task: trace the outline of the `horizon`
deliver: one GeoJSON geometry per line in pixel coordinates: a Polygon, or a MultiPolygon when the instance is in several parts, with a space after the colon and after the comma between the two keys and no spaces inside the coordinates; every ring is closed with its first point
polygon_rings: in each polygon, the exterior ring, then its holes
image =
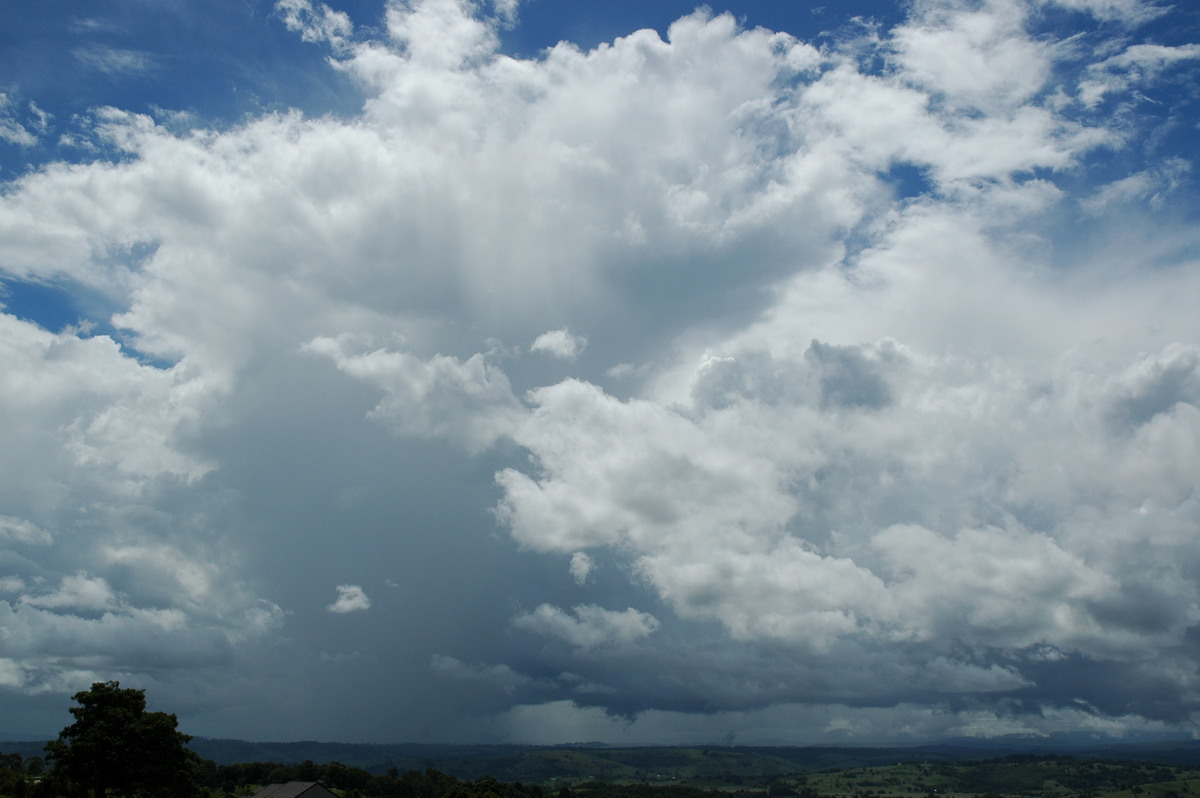
{"type": "Polygon", "coordinates": [[[1196,737],[1200,648],[1200,370],[1200,9],[1136,0],[729,1],[581,4],[564,0],[223,0],[0,3],[0,522],[0,730],[63,727],[73,693],[108,679],[140,690],[188,734],[216,739],[444,740],[444,744],[553,744],[563,738],[658,746],[726,738],[745,745],[917,746],[948,738],[1092,734],[1104,739],[1196,737]]]}
{"type": "MultiPolygon", "coordinates": [[[[784,743],[744,743],[721,741],[685,743],[611,743],[598,740],[533,743],[488,741],[459,743],[440,741],[400,741],[350,742],[318,739],[264,740],[187,735],[191,740],[209,743],[230,743],[251,746],[274,746],[295,747],[308,745],[351,748],[444,748],[453,749],[524,748],[535,749],[580,748],[624,749],[629,748],[695,749],[806,749],[920,750],[946,748],[995,752],[1045,752],[1049,755],[1066,752],[1153,749],[1158,746],[1189,744],[1193,747],[1200,747],[1200,738],[1181,736],[1145,736],[1130,738],[1103,737],[1082,732],[1056,732],[1043,737],[1015,734],[992,737],[961,737],[892,744],[838,743],[815,742],[802,744],[784,743]]],[[[0,733],[0,744],[34,745],[57,739],[57,732],[43,739],[39,737],[27,738],[0,733]]]]}

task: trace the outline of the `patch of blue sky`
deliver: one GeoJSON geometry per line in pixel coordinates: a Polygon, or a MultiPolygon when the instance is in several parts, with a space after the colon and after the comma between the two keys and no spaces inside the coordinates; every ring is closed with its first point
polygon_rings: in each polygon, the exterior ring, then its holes
{"type": "Polygon", "coordinates": [[[935,190],[927,169],[920,166],[908,163],[896,163],[881,177],[892,186],[898,199],[908,199],[932,193],[935,190]]]}
{"type": "Polygon", "coordinates": [[[56,334],[68,333],[84,338],[106,336],[114,341],[125,356],[135,359],[143,365],[164,369],[174,366],[174,361],[149,355],[137,349],[127,332],[111,324],[113,316],[120,309],[99,293],[74,284],[70,286],[29,281],[5,281],[0,284],[0,310],[56,334]]]}
{"type": "MultiPolygon", "coordinates": [[[[206,127],[221,127],[267,111],[297,108],[311,115],[351,113],[361,108],[361,96],[350,80],[329,66],[325,49],[301,41],[281,23],[269,0],[249,4],[224,0],[202,4],[96,3],[72,0],[30,3],[0,0],[0,90],[6,93],[14,107],[26,108],[30,101],[49,115],[47,128],[36,145],[0,144],[0,174],[7,180],[49,160],[91,161],[97,154],[87,146],[90,111],[107,106],[163,118],[171,112],[186,112],[206,127]]],[[[382,3],[355,3],[359,12],[374,7],[373,19],[381,15],[382,3]]]]}
{"type": "Polygon", "coordinates": [[[32,322],[51,332],[58,333],[68,327],[87,323],[76,294],[57,285],[28,281],[15,281],[0,282],[0,303],[6,311],[25,321],[32,322]]]}
{"type": "MultiPolygon", "coordinates": [[[[7,98],[1,113],[19,134],[0,139],[0,180],[9,181],[51,162],[83,163],[124,157],[95,135],[95,109],[110,106],[148,115],[179,134],[191,127],[221,128],[272,110],[298,109],[309,115],[352,115],[361,108],[363,96],[348,75],[329,66],[327,47],[305,42],[283,24],[272,0],[215,0],[204,5],[117,2],[98,5],[87,0],[49,0],[39,3],[0,0],[0,90],[7,98]]],[[[1194,159],[1200,120],[1200,74],[1186,62],[1165,66],[1152,85],[1142,90],[1109,92],[1094,106],[1073,113],[1080,122],[1126,116],[1131,120],[1120,142],[1094,150],[1072,169],[1032,174],[1085,197],[1135,175],[1141,178],[1123,185],[1131,197],[1188,217],[1200,216],[1193,176],[1183,167],[1169,174],[1170,164],[1194,159]]],[[[702,5],[690,0],[619,0],[598,4],[559,0],[527,0],[518,6],[516,24],[501,30],[501,51],[530,59],[563,40],[586,50],[648,27],[666,39],[671,23],[702,5]]],[[[731,12],[742,26],[784,31],[816,45],[846,40],[848,30],[886,30],[903,20],[904,4],[883,0],[855,4],[851,10],[833,4],[732,0],[708,5],[713,13],[731,12]]],[[[86,318],[97,330],[121,339],[106,321],[113,308],[96,315],[96,300],[79,287],[8,283],[4,302],[10,311],[55,332],[86,318]]],[[[1093,44],[1104,42],[1114,52],[1112,23],[1091,21],[1066,7],[1046,6],[1032,24],[1056,40],[1071,34],[1084,60],[1094,60],[1093,44]]],[[[1126,33],[1119,43],[1182,46],[1194,42],[1200,27],[1200,9],[1174,7],[1170,14],[1150,19],[1126,33]]],[[[328,6],[349,16],[360,40],[383,36],[384,0],[329,0],[328,6]]],[[[919,164],[897,163],[880,176],[902,201],[934,192],[927,170],[919,164]]],[[[868,71],[879,73],[886,68],[885,54],[869,46],[861,53],[868,71]]],[[[853,234],[845,243],[851,258],[861,244],[853,234]]],[[[1086,213],[1074,233],[1087,234],[1086,213]]],[[[781,149],[793,145],[782,132],[781,149]]]]}
{"type": "MultiPolygon", "coordinates": [[[[502,34],[502,48],[511,55],[530,57],[562,41],[566,41],[586,50],[627,35],[638,29],[653,29],[665,40],[671,23],[705,6],[714,14],[729,12],[746,28],[760,27],[788,33],[806,41],[819,40],[826,31],[843,28],[852,18],[835,4],[816,2],[775,2],[758,0],[700,3],[693,0],[658,0],[649,3],[636,0],[614,0],[604,3],[580,3],[573,0],[531,0],[521,5],[516,25],[502,34]]],[[[898,4],[884,0],[873,0],[854,5],[854,16],[869,18],[884,24],[898,21],[902,15],[898,4]]]]}
{"type": "MultiPolygon", "coordinates": [[[[148,355],[137,349],[128,333],[113,324],[113,317],[127,309],[113,293],[65,278],[50,281],[18,279],[4,274],[0,262],[0,311],[37,325],[51,333],[59,334],[69,332],[86,338],[101,335],[107,336],[117,343],[125,355],[147,365],[163,368],[173,366],[173,361],[148,355]]],[[[145,262],[158,249],[156,244],[143,241],[108,252],[103,260],[114,273],[140,270],[145,262]]]]}

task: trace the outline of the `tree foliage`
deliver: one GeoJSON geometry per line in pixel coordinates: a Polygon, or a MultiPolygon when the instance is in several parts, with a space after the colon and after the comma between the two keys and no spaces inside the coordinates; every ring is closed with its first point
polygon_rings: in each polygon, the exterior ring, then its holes
{"type": "Polygon", "coordinates": [[[147,712],[144,691],[120,687],[117,681],[94,683],[89,690],[76,693],[72,698],[79,706],[69,709],[76,721],[59,732],[58,739],[47,744],[48,759],[54,762],[50,777],[69,794],[87,794],[99,798],[111,794],[133,798],[147,798],[159,795],[188,796],[196,792],[196,775],[200,759],[185,746],[191,737],[177,731],[176,715],[159,712],[147,712]]]}

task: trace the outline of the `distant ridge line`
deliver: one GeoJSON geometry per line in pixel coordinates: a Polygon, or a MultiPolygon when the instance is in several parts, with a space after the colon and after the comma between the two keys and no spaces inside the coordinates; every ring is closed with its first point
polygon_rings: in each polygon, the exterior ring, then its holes
{"type": "MultiPolygon", "coordinates": [[[[380,774],[391,768],[401,771],[434,769],[461,779],[475,780],[487,776],[503,781],[540,783],[559,778],[604,778],[636,781],[648,774],[674,773],[681,781],[694,782],[731,777],[758,780],[821,770],[890,765],[899,762],[957,762],[1000,758],[1014,755],[1065,756],[1200,767],[1200,741],[1181,739],[1125,742],[1033,739],[949,740],[923,745],[886,747],[833,745],[790,746],[717,744],[662,746],[627,746],[593,742],[535,745],[504,743],[455,744],[445,743],[347,743],[312,741],[256,742],[224,738],[195,737],[188,746],[200,756],[221,766],[262,761],[290,765],[309,761],[324,765],[334,761],[380,774]]],[[[0,752],[44,757],[44,741],[0,742],[0,752]]]]}

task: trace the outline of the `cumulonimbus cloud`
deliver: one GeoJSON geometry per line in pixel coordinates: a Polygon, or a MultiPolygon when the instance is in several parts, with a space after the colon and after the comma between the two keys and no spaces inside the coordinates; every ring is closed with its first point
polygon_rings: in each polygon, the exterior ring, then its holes
{"type": "MultiPolygon", "coordinates": [[[[506,696],[536,684],[542,704],[496,710],[515,726],[543,719],[607,728],[592,707],[674,724],[717,707],[724,722],[784,721],[884,734],[884,710],[929,733],[1046,732],[1088,716],[1105,730],[1183,723],[1193,713],[1191,636],[1198,618],[1195,480],[1200,423],[1195,230],[1159,210],[1194,200],[1189,153],[1144,157],[1168,131],[1138,109],[1150,86],[1195,64],[1195,45],[1162,49],[1131,42],[1159,6],[1114,0],[1057,2],[1112,26],[1099,31],[1042,30],[1036,4],[921,2],[893,29],[816,46],[705,11],[586,51],[565,42],[532,59],[502,55],[499,23],[454,0],[390,3],[379,28],[363,28],[318,3],[277,3],[283,25],[328,51],[368,98],[353,119],[285,112],[182,135],[149,115],[98,108],[84,134],[106,161],[47,165],[12,182],[0,199],[0,257],[6,278],[99,293],[112,308],[101,334],[0,315],[0,409],[9,420],[0,464],[0,543],[22,548],[2,608],[28,644],[0,665],[0,683],[55,690],[96,662],[134,671],[164,647],[180,672],[203,640],[213,669],[271,638],[290,610],[250,588],[297,532],[320,544],[319,508],[335,504],[349,519],[338,552],[367,565],[411,545],[419,555],[387,563],[405,590],[427,561],[459,561],[443,510],[471,495],[483,538],[499,523],[504,546],[554,557],[563,585],[477,579],[489,606],[511,607],[510,590],[537,609],[493,622],[505,635],[469,634],[489,651],[416,656],[414,671],[501,685],[506,696]],[[429,468],[476,482],[398,508],[389,489],[429,468]],[[97,661],[57,641],[83,639],[105,655],[97,661]],[[514,656],[509,639],[541,644],[514,656]]],[[[369,608],[361,586],[339,585],[330,613],[369,608]]],[[[0,135],[24,145],[30,124],[7,104],[0,135]]],[[[297,592],[290,569],[270,589],[297,592]]]]}

